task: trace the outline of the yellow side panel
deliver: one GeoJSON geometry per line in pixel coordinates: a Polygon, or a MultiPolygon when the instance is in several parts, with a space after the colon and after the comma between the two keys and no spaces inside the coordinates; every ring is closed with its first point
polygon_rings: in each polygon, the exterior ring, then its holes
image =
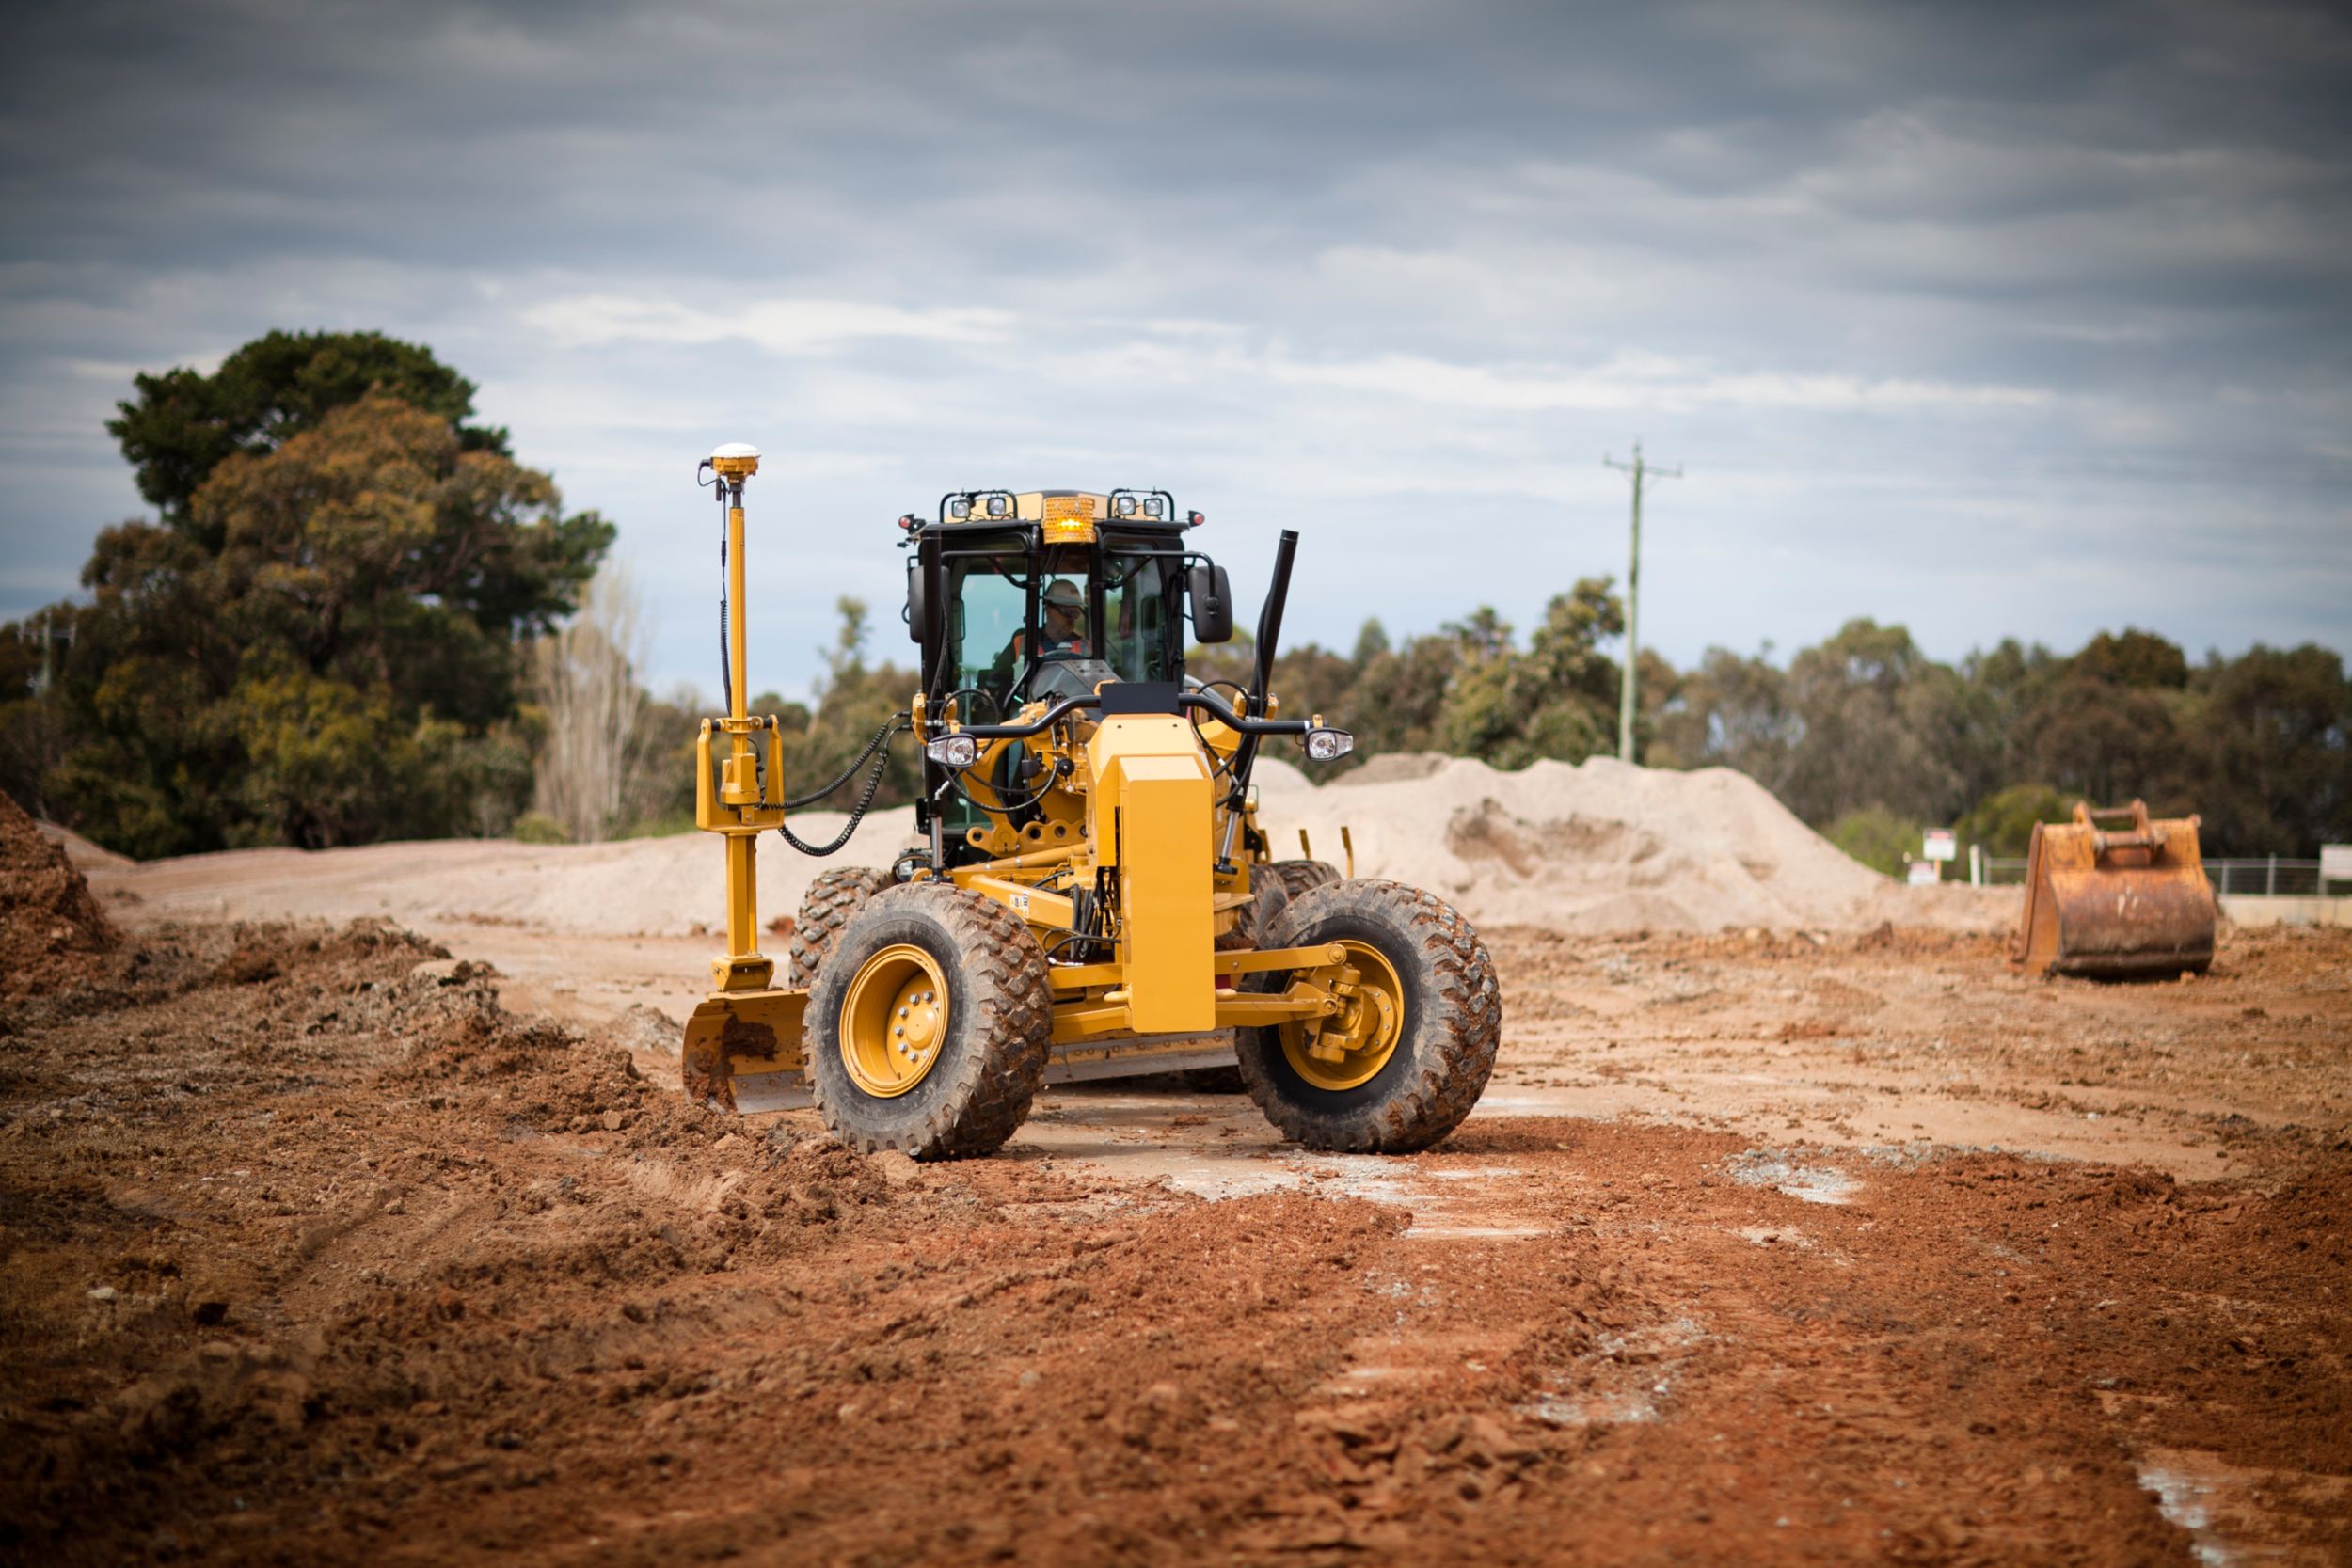
{"type": "Polygon", "coordinates": [[[1123,926],[1118,955],[1132,1029],[1142,1034],[1213,1029],[1215,1011],[1212,778],[1190,721],[1173,715],[1115,715],[1104,717],[1088,744],[1092,790],[1094,849],[1098,863],[1118,868],[1123,926]]]}
{"type": "Polygon", "coordinates": [[[1118,808],[1120,858],[1120,895],[1125,924],[1120,957],[1126,965],[1132,1029],[1144,1033],[1208,1030],[1216,1026],[1210,781],[1197,755],[1136,757],[1124,758],[1118,808]]]}

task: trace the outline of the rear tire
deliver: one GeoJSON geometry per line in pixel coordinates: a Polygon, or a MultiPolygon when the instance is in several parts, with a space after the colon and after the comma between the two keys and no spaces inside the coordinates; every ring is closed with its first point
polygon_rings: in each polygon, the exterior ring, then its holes
{"type": "MultiPolygon", "coordinates": [[[[1473,1108],[1492,1071],[1501,1036],[1502,1013],[1495,966],[1473,928],[1450,905],[1429,894],[1386,880],[1355,879],[1322,886],[1293,899],[1272,935],[1279,947],[1341,942],[1355,950],[1366,990],[1387,992],[1385,1006],[1365,1014],[1363,1054],[1328,1064],[1307,1053],[1303,1031],[1294,1023],[1237,1032],[1240,1075],[1253,1101],[1282,1134],[1311,1148],[1328,1151],[1403,1153],[1427,1148],[1448,1135],[1473,1108]]],[[[1291,983],[1288,972],[1250,977],[1252,990],[1279,993],[1291,983]]]]}
{"type": "Polygon", "coordinates": [[[1270,863],[1262,868],[1269,871],[1281,882],[1287,898],[1295,898],[1307,892],[1342,880],[1337,869],[1328,863],[1315,860],[1294,859],[1270,863]]]}
{"type": "Polygon", "coordinates": [[[867,867],[834,867],[819,873],[810,883],[795,919],[788,949],[786,984],[792,989],[807,990],[814,985],[826,957],[834,950],[841,931],[870,898],[891,883],[887,871],[867,867]]]}
{"type": "Polygon", "coordinates": [[[895,1148],[925,1161],[991,1154],[1019,1129],[1044,1077],[1052,1014],[1048,960],[1025,924],[1005,906],[977,894],[932,882],[888,888],[870,898],[841,931],[817,979],[805,1014],[808,1070],[814,1100],[830,1132],[863,1153],[895,1148]],[[913,1062],[894,1045],[893,988],[917,992],[934,1011],[922,1062],[913,1062]]]}

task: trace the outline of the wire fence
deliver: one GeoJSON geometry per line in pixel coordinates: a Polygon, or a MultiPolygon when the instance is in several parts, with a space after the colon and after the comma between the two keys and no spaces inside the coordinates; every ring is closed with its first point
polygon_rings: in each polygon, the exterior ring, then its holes
{"type": "MultiPolygon", "coordinates": [[[[2205,859],[2201,864],[2217,895],[2277,896],[2352,895],[2352,881],[2342,879],[2321,879],[2319,860],[2279,857],[2205,859]]],[[[2026,857],[1982,857],[1982,881],[1987,885],[2011,885],[2024,883],[2027,865],[2026,857]]]]}

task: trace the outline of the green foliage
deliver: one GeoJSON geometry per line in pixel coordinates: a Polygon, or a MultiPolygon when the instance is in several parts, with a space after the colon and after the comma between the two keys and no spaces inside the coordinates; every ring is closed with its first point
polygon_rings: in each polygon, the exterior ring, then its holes
{"type": "Polygon", "coordinates": [[[2098,635],[2072,657],[2007,641],[1951,668],[1923,657],[1902,629],[1860,620],[1793,660],[1785,675],[1766,662],[1711,649],[1662,721],[1658,762],[1681,768],[1719,761],[1751,772],[1817,827],[1875,806],[1907,821],[1959,822],[1962,837],[1999,855],[2023,854],[2034,820],[2065,820],[2077,799],[2106,806],[2143,798],[2156,816],[2201,815],[2207,855],[2312,854],[2319,843],[2352,836],[2352,687],[2339,655],[2312,645],[2283,651],[2258,646],[2233,661],[2214,657],[2193,670],[2176,645],[2145,630],[2098,635]]]}
{"type": "Polygon", "coordinates": [[[1824,835],[1854,860],[1886,875],[1901,875],[1905,861],[1916,854],[1922,846],[1923,825],[1877,805],[1846,812],[1828,826],[1824,835]]]}
{"type": "Polygon", "coordinates": [[[2071,660],[2073,674],[2119,686],[2181,689],[2188,684],[2189,671],[2185,656],[2177,645],[2155,634],[2127,627],[2122,634],[2099,633],[2071,660]]]}
{"type": "Polygon", "coordinates": [[[510,456],[505,431],[467,426],[475,385],[438,362],[429,350],[373,332],[295,333],[274,331],[234,352],[210,376],[185,368],[135,376],[136,398],[121,402],[107,427],[135,468],[142,496],[160,508],[169,525],[192,530],[210,550],[221,544],[193,514],[194,499],[211,473],[234,454],[265,455],[296,435],[317,428],[329,413],[378,392],[431,415],[453,431],[467,449],[510,456]]]}
{"type": "Polygon", "coordinates": [[[536,811],[526,811],[516,818],[511,829],[511,837],[516,842],[530,844],[563,844],[570,841],[562,826],[550,815],[536,811]]]}
{"type": "Polygon", "coordinates": [[[1719,647],[1708,650],[1697,669],[1681,677],[1673,698],[1663,705],[1657,722],[1657,742],[1648,755],[1653,765],[1686,768],[1716,764],[1740,769],[1777,792],[1786,789],[1804,726],[1791,706],[1787,674],[1769,661],[1769,645],[1756,657],[1743,657],[1719,647]]]}
{"type": "Polygon", "coordinates": [[[2041,783],[2010,785],[1984,798],[1955,825],[1959,844],[1978,846],[1990,856],[2023,857],[2027,851],[2035,823],[2059,823],[2071,820],[2075,797],[2041,783]]]}
{"type": "MultiPolygon", "coordinates": [[[[1597,650],[1600,640],[1623,634],[1622,608],[1606,578],[1581,580],[1570,593],[1553,597],[1526,652],[1518,650],[1514,628],[1489,606],[1397,645],[1377,621],[1366,621],[1346,657],[1308,642],[1282,651],[1275,661],[1273,686],[1283,713],[1296,717],[1319,714],[1357,736],[1354,759],[1317,773],[1324,778],[1384,752],[1443,751],[1515,768],[1544,756],[1571,761],[1613,749],[1617,665],[1597,650]]],[[[1244,633],[1228,644],[1187,652],[1188,673],[1248,684],[1255,653],[1244,633]]]]}
{"type": "MultiPolygon", "coordinates": [[[[1732,766],[1763,783],[1809,823],[1847,834],[1857,856],[1891,871],[1917,848],[1920,823],[1958,823],[1962,839],[2001,855],[2023,854],[2034,820],[2066,820],[2076,799],[2115,805],[2142,797],[2159,816],[2202,814],[2207,854],[2312,854],[2317,843],[2352,838],[2352,684],[2338,655],[2311,645],[2190,666],[2176,644],[2145,630],[2098,635],[2071,657],[2009,640],[1950,666],[1927,657],[1903,627],[1859,618],[1779,667],[1767,648],[1749,657],[1712,647],[1692,671],[1677,673],[1651,650],[1643,652],[1636,735],[1640,756],[1656,767],[1732,766]]],[[[1526,648],[1491,608],[1400,641],[1367,621],[1346,657],[1307,643],[1278,657],[1274,683],[1286,713],[1321,712],[1357,736],[1351,767],[1387,751],[1444,751],[1515,768],[1545,756],[1572,761],[1614,752],[1619,665],[1603,651],[1624,627],[1608,579],[1587,579],[1553,600],[1526,648]]],[[[1245,636],[1187,656],[1194,674],[1248,680],[1252,654],[1245,636]]]]}
{"type": "Polygon", "coordinates": [[[11,652],[0,673],[0,786],[108,847],[144,857],[255,844],[336,845],[390,837],[503,832],[530,795],[533,726],[517,703],[518,645],[571,612],[614,531],[594,513],[564,516],[551,480],[505,455],[502,436],[459,428],[472,388],[421,351],[372,334],[273,336],[241,350],[212,378],[183,371],[147,378],[116,426],[167,521],[124,523],[102,531],[82,575],[89,602],[53,607],[0,641],[11,652]],[[28,665],[37,653],[49,677],[37,693],[28,665]]]}
{"type": "MultiPolygon", "coordinates": [[[[894,714],[905,709],[921,684],[917,672],[889,664],[870,665],[867,660],[869,609],[863,601],[845,595],[835,602],[840,624],[832,646],[821,651],[826,670],[818,683],[815,711],[765,697],[760,711],[778,712],[784,734],[787,792],[799,796],[833,781],[853,763],[878,730],[894,714]]],[[[893,740],[875,805],[896,805],[914,800],[920,783],[918,752],[903,733],[893,740]]],[[[848,810],[855,804],[871,761],[833,796],[809,809],[848,810]]]]}
{"type": "Polygon", "coordinates": [[[2205,842],[2228,845],[2232,853],[2309,855],[2318,843],[2352,840],[2352,687],[2339,654],[2312,645],[2279,651],[2259,644],[2235,661],[2213,660],[2197,672],[2198,793],[2206,820],[2205,842]]]}
{"type": "Polygon", "coordinates": [[[1902,626],[1881,626],[1866,618],[1850,622],[1829,641],[1800,653],[1789,665],[1788,704],[1802,728],[1803,738],[1792,753],[1782,791],[1784,800],[1807,821],[1832,821],[1866,808],[1882,807],[1908,820],[1949,821],[1966,795],[1963,751],[1968,732],[1964,683],[1948,668],[1927,660],[1902,626]]]}

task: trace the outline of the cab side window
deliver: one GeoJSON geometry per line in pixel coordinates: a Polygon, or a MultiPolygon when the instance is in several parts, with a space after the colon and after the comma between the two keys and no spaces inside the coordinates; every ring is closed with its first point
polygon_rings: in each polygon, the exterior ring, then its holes
{"type": "Polygon", "coordinates": [[[1167,589],[1168,580],[1158,559],[1113,558],[1110,588],[1104,597],[1110,626],[1105,640],[1110,665],[1122,679],[1132,681],[1163,681],[1171,679],[1167,646],[1167,589]]]}
{"type": "Polygon", "coordinates": [[[1025,624],[1026,595],[1025,589],[981,563],[964,569],[954,598],[953,655],[957,687],[985,686],[992,667],[1025,624]]]}

